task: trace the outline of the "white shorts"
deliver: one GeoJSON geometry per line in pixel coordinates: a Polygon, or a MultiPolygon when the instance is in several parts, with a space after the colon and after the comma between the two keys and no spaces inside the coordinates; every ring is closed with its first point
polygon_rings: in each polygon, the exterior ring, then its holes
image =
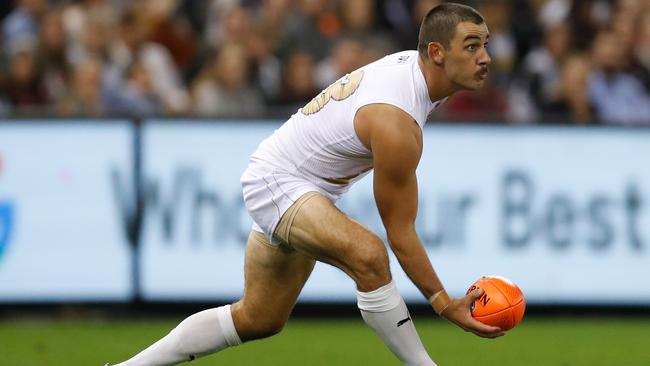
{"type": "Polygon", "coordinates": [[[271,166],[262,162],[251,162],[241,178],[243,193],[245,205],[254,222],[252,229],[265,234],[273,245],[279,245],[280,241],[273,237],[275,230],[283,215],[300,197],[309,192],[318,192],[330,199],[334,198],[319,187],[305,179],[291,174],[283,169],[271,166]]]}

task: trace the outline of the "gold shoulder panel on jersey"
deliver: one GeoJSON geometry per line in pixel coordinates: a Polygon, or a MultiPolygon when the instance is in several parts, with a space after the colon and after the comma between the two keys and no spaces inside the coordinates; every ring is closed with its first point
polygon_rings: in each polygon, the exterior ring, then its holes
{"type": "Polygon", "coordinates": [[[329,101],[331,99],[338,101],[344,100],[353,94],[358,88],[363,78],[364,74],[363,70],[358,70],[346,75],[330,86],[313,99],[301,109],[301,112],[306,115],[314,114],[322,109],[329,101]]]}

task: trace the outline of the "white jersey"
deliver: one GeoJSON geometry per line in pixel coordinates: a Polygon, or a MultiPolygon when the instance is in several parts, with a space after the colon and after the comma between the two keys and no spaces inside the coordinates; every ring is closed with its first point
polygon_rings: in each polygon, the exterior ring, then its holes
{"type": "Polygon", "coordinates": [[[403,51],[385,57],[361,68],[343,77],[322,92],[294,115],[268,138],[262,142],[251,158],[251,164],[267,164],[310,182],[335,201],[355,182],[367,174],[374,167],[371,153],[360,141],[354,129],[354,118],[358,110],[365,105],[379,103],[394,105],[409,114],[421,128],[425,125],[428,115],[439,103],[431,103],[424,76],[418,64],[418,51],[403,51]]]}

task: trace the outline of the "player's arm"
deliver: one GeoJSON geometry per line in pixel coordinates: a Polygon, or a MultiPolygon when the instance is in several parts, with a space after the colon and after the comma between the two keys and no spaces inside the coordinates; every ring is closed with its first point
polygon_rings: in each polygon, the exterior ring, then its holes
{"type": "MultiPolygon", "coordinates": [[[[394,106],[379,104],[363,108],[358,114],[357,126],[361,131],[366,143],[372,151],[374,162],[374,193],[379,212],[385,227],[390,245],[404,271],[427,299],[442,290],[443,286],[436,274],[415,228],[418,203],[418,193],[416,171],[422,152],[422,136],[421,129],[409,115],[394,106]]],[[[485,325],[472,318],[469,311],[470,304],[479,296],[476,292],[462,298],[453,299],[441,315],[465,329],[483,337],[494,337],[502,334],[498,328],[485,325]]]]}

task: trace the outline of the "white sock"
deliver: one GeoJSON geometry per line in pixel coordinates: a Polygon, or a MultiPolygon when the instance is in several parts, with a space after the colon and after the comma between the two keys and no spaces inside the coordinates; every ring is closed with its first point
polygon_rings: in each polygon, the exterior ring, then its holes
{"type": "Polygon", "coordinates": [[[184,320],[167,335],[132,358],[114,366],[159,366],[174,365],[181,362],[190,361],[201,356],[217,352],[229,346],[236,346],[242,343],[235,329],[229,305],[220,307],[206,310],[192,315],[184,320]]]}
{"type": "Polygon", "coordinates": [[[436,365],[430,358],[421,342],[406,306],[393,281],[371,292],[357,292],[358,306],[365,322],[375,331],[394,354],[406,365],[413,366],[436,365]]]}

